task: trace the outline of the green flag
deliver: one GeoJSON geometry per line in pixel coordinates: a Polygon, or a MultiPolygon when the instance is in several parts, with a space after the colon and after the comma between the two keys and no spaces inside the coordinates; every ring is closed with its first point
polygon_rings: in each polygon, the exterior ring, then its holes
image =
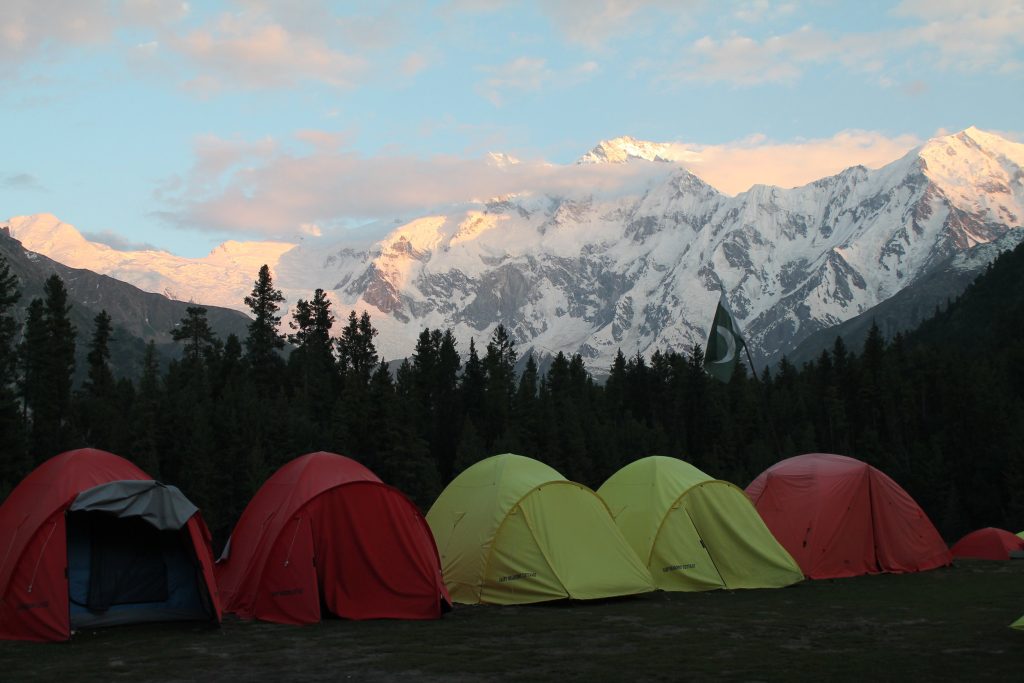
{"type": "Polygon", "coordinates": [[[745,344],[740,335],[738,326],[726,304],[724,291],[718,304],[707,343],[704,361],[704,370],[713,377],[723,382],[729,381],[735,368],[740,362],[740,353],[745,348],[745,344]]]}

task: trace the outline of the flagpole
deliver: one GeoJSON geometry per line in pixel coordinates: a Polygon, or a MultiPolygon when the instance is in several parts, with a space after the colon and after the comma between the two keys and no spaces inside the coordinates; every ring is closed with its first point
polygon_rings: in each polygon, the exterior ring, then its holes
{"type": "MultiPolygon", "coordinates": [[[[748,347],[739,332],[739,328],[727,306],[726,292],[723,284],[719,281],[720,291],[720,297],[712,323],[712,330],[709,336],[708,345],[708,351],[710,352],[716,330],[725,330],[723,326],[715,327],[721,312],[724,316],[728,325],[727,331],[734,341],[731,345],[734,352],[736,346],[742,345],[747,356],[755,384],[760,388],[756,391],[760,394],[762,408],[780,459],[782,455],[781,443],[775,428],[772,412],[767,400],[766,385],[761,382],[748,347]]],[[[728,374],[724,376],[709,371],[707,355],[705,359],[705,371],[720,381],[727,383],[735,370],[742,362],[735,353],[727,353],[723,360],[713,360],[712,363],[720,363],[727,359],[734,364],[728,374]]]]}
{"type": "Polygon", "coordinates": [[[761,383],[757,375],[757,371],[752,360],[747,344],[744,344],[744,349],[748,358],[748,362],[749,362],[753,376],[758,383],[761,383]]]}
{"type": "MultiPolygon", "coordinates": [[[[768,424],[773,440],[775,443],[779,459],[783,458],[781,443],[777,432],[775,426],[770,404],[765,393],[765,386],[758,376],[757,370],[752,360],[748,345],[744,343],[744,350],[747,356],[753,378],[759,389],[758,393],[760,394],[762,406],[765,412],[765,418],[768,424]]],[[[721,297],[725,296],[724,286],[720,283],[721,297]]]]}

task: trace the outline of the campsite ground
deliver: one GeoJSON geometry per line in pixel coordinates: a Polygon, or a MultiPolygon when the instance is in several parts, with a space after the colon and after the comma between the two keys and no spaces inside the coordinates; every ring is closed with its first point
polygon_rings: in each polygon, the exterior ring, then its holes
{"type": "Polygon", "coordinates": [[[1024,667],[1024,633],[1006,627],[1024,613],[1024,561],[1000,562],[969,561],[947,569],[911,575],[881,575],[839,580],[810,581],[785,589],[688,594],[660,593],[612,601],[513,607],[460,607],[437,622],[331,620],[303,628],[228,619],[221,629],[176,624],[123,627],[79,633],[67,644],[0,643],[0,680],[83,681],[385,680],[402,677],[420,680],[571,679],[609,680],[703,678],[746,680],[928,680],[1018,680],[1024,667]]]}

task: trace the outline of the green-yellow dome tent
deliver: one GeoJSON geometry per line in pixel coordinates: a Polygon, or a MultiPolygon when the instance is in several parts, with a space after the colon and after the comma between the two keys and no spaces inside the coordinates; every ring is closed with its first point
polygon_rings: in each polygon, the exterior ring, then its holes
{"type": "Polygon", "coordinates": [[[556,470],[531,458],[510,454],[490,457],[467,468],[445,488],[426,516],[437,543],[444,579],[453,600],[460,603],[520,604],[567,598],[592,599],[641,593],[653,590],[652,578],[618,530],[603,502],[591,489],[565,479],[556,470]]]}
{"type": "Polygon", "coordinates": [[[597,491],[608,506],[620,530],[650,571],[658,588],[674,591],[780,587],[801,581],[804,576],[794,559],[775,539],[743,491],[729,482],[714,479],[682,460],[660,456],[651,456],[633,462],[612,475],[597,491]]]}

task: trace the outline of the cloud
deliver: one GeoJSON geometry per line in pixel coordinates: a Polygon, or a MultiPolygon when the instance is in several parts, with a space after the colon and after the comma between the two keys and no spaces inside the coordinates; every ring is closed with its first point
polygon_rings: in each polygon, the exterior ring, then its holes
{"type": "Polygon", "coordinates": [[[175,0],[75,0],[3,0],[0,4],[0,64],[21,65],[42,54],[51,55],[64,52],[71,48],[100,46],[115,42],[118,29],[125,27],[159,28],[169,26],[189,15],[189,6],[187,2],[175,0]]]}
{"type": "MultiPolygon", "coordinates": [[[[706,35],[690,43],[676,63],[662,67],[664,81],[722,82],[745,86],[767,83],[793,83],[801,78],[806,68],[813,65],[838,63],[852,71],[873,73],[930,54],[938,55],[927,64],[938,69],[971,72],[992,68],[1005,72],[1021,70],[1024,66],[1017,53],[1024,43],[1024,5],[996,0],[961,2],[955,0],[910,0],[899,5],[892,13],[908,20],[908,25],[874,32],[840,33],[825,31],[808,24],[791,31],[762,38],[736,33],[723,37],[706,35]]],[[[773,6],[763,0],[743,4],[733,15],[749,22],[762,21],[767,13],[790,13],[790,5],[773,6]]],[[[889,76],[883,76],[876,81],[885,88],[895,84],[889,76]]]]}
{"type": "Polygon", "coordinates": [[[1019,55],[1014,56],[1024,45],[1024,5],[1014,0],[972,0],[967,2],[960,0],[909,0],[899,4],[894,13],[924,22],[900,31],[896,37],[896,44],[908,47],[921,46],[932,49],[940,55],[937,64],[942,68],[970,72],[992,67],[1004,67],[1009,63],[1017,68],[1021,67],[1019,55]]]}
{"type": "Polygon", "coordinates": [[[134,242],[120,234],[111,230],[102,230],[104,231],[86,232],[81,233],[87,240],[109,246],[120,251],[163,251],[158,247],[146,242],[134,242]]]}
{"type": "Polygon", "coordinates": [[[405,0],[357,5],[332,3],[325,0],[224,0],[220,14],[192,13],[189,2],[177,0],[6,0],[0,3],[0,76],[9,77],[34,60],[64,57],[75,48],[112,48],[131,68],[182,81],[186,90],[201,96],[214,95],[228,89],[281,89],[311,82],[344,89],[367,79],[373,65],[379,73],[403,74],[408,79],[427,66],[425,54],[411,53],[405,61],[392,59],[384,50],[408,43],[418,15],[424,11],[416,2],[405,0]]]}
{"type": "Polygon", "coordinates": [[[351,86],[366,66],[365,60],[358,56],[335,49],[318,37],[293,33],[281,25],[251,19],[246,16],[225,14],[213,25],[197,29],[167,42],[170,48],[184,56],[200,73],[191,82],[206,91],[220,87],[266,88],[295,86],[304,81],[315,81],[338,87],[351,86]]]}
{"type": "Polygon", "coordinates": [[[423,53],[411,53],[403,60],[400,69],[403,76],[410,77],[415,76],[429,66],[429,60],[423,53]]]}
{"type": "Polygon", "coordinates": [[[5,189],[25,191],[45,191],[45,189],[33,175],[26,173],[15,173],[13,174],[0,174],[0,187],[5,189]]]}
{"type": "Polygon", "coordinates": [[[502,65],[490,67],[480,67],[480,71],[490,75],[477,85],[475,90],[497,107],[503,105],[507,91],[536,92],[552,86],[567,87],[577,84],[590,78],[599,71],[599,65],[593,61],[587,61],[562,71],[558,71],[550,67],[546,59],[522,56],[502,65]]]}
{"type": "Polygon", "coordinates": [[[761,135],[722,145],[680,145],[691,155],[687,163],[688,168],[707,182],[721,191],[734,194],[747,190],[754,184],[766,184],[784,187],[797,187],[837,173],[851,166],[860,165],[876,168],[898,159],[923,141],[912,135],[890,137],[876,132],[852,130],[840,132],[829,138],[784,142],[772,141],[761,135]]]}
{"type": "Polygon", "coordinates": [[[746,23],[759,23],[780,16],[784,16],[793,13],[796,9],[796,5],[790,2],[784,3],[773,3],[769,0],[751,0],[740,4],[734,10],[732,16],[737,19],[746,23]]]}
{"type": "MultiPolygon", "coordinates": [[[[674,30],[688,23],[695,11],[706,4],[706,0],[558,0],[537,3],[537,9],[567,41],[592,50],[602,50],[616,38],[625,37],[667,26],[674,30]]],[[[512,0],[449,0],[439,10],[442,15],[450,18],[456,15],[490,13],[510,9],[519,10],[523,3],[512,0]]]]}
{"type": "Polygon", "coordinates": [[[190,15],[191,9],[189,2],[182,0],[121,0],[120,4],[121,18],[124,23],[130,25],[148,27],[158,27],[170,25],[182,20],[190,15]]]}
{"type": "Polygon", "coordinates": [[[707,3],[703,0],[561,0],[557,2],[542,3],[541,10],[568,41],[593,50],[601,50],[617,39],[631,37],[638,34],[667,29],[671,32],[681,33],[690,26],[697,14],[707,3]]]}
{"type": "Polygon", "coordinates": [[[116,25],[115,17],[104,0],[80,0],[70,4],[58,0],[4,0],[0,5],[0,62],[20,63],[42,52],[60,49],[66,46],[79,46],[103,43],[110,38],[116,25]]]}
{"type": "MultiPolygon", "coordinates": [[[[317,145],[298,154],[278,142],[257,141],[251,144],[205,137],[197,142],[197,163],[186,179],[172,179],[160,194],[167,208],[160,216],[176,227],[281,239],[332,231],[373,220],[386,221],[513,194],[599,195],[609,197],[639,193],[653,181],[672,168],[662,163],[559,165],[536,159],[497,165],[486,156],[471,159],[448,156],[420,157],[398,155],[367,158],[343,148],[317,145]]],[[[920,141],[912,136],[889,137],[875,132],[844,131],[830,138],[779,142],[756,136],[724,145],[675,144],[674,151],[687,160],[687,167],[720,190],[730,193],[742,192],[755,183],[798,186],[857,164],[876,167],[898,158],[920,141]]]]}
{"type": "Polygon", "coordinates": [[[747,86],[765,83],[791,83],[800,79],[806,67],[837,61],[853,71],[873,73],[882,69],[885,63],[885,51],[891,43],[891,38],[883,34],[866,34],[837,36],[805,24],[794,31],[761,39],[735,34],[720,40],[705,36],[692,43],[684,52],[684,57],[671,70],[665,80],[692,81],[712,83],[721,82],[747,86]]]}

